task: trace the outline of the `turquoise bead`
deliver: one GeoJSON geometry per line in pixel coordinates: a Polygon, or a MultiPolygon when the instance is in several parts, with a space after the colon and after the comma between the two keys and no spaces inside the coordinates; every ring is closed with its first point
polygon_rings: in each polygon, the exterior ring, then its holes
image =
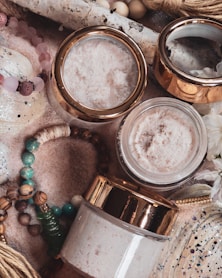
{"type": "Polygon", "coordinates": [[[31,199],[28,199],[28,203],[29,205],[33,205],[34,203],[34,202],[33,198],[29,198],[31,199]]]}
{"type": "Polygon", "coordinates": [[[35,182],[31,179],[26,179],[22,181],[22,185],[25,184],[26,184],[30,185],[34,187],[35,186],[35,182]]]}
{"type": "Polygon", "coordinates": [[[38,139],[33,138],[29,138],[31,139],[26,140],[25,144],[25,148],[30,152],[34,152],[35,151],[39,148],[40,144],[37,140],[38,139]]]}
{"type": "Polygon", "coordinates": [[[22,161],[25,166],[30,166],[34,163],[35,159],[35,157],[31,152],[27,152],[27,151],[23,153],[22,156],[22,161]]]}
{"type": "Polygon", "coordinates": [[[34,171],[32,167],[23,167],[20,171],[20,176],[25,179],[32,179],[33,175],[34,175],[34,171]]]}
{"type": "Polygon", "coordinates": [[[76,210],[74,206],[70,203],[67,203],[63,205],[62,210],[63,213],[68,216],[73,216],[75,214],[76,210]]]}
{"type": "Polygon", "coordinates": [[[55,216],[60,217],[62,213],[62,209],[60,207],[56,206],[52,206],[51,208],[55,216]]]}

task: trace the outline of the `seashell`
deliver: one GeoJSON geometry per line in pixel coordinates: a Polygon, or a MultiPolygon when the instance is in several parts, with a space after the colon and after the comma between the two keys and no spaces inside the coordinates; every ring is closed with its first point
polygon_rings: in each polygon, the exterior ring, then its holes
{"type": "MultiPolygon", "coordinates": [[[[11,130],[14,134],[22,130],[26,125],[31,123],[42,115],[45,111],[46,104],[47,102],[45,93],[32,94],[29,96],[23,96],[18,92],[9,92],[0,85],[0,134],[11,130]]],[[[34,77],[35,75],[32,65],[29,59],[22,54],[16,51],[6,47],[0,45],[0,72],[4,77],[11,76],[17,77],[19,80],[30,79],[34,77]]],[[[34,50],[30,48],[30,52],[34,50]]]]}

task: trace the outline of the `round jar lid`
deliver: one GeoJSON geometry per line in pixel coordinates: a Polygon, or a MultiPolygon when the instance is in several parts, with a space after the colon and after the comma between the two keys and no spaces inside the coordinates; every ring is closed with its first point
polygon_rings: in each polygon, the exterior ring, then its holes
{"type": "Polygon", "coordinates": [[[144,188],[140,188],[133,184],[123,180],[115,178],[109,178],[102,176],[97,176],[93,182],[85,195],[85,199],[92,205],[101,209],[107,213],[119,219],[132,225],[160,235],[164,235],[168,236],[172,228],[178,209],[176,205],[155,192],[149,191],[144,188]]]}

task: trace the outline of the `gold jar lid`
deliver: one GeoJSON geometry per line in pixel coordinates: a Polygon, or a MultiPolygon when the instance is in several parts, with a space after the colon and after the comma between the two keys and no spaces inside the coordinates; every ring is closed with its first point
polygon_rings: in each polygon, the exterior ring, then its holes
{"type": "Polygon", "coordinates": [[[139,187],[126,181],[114,178],[108,178],[98,175],[95,179],[85,195],[85,199],[91,204],[101,209],[107,213],[123,221],[142,229],[161,235],[169,236],[169,235],[178,212],[178,207],[173,203],[160,195],[145,188],[139,187]]]}
{"type": "Polygon", "coordinates": [[[147,83],[147,65],[142,51],[132,38],[123,32],[114,28],[105,26],[94,26],[81,29],[69,35],[62,43],[58,50],[52,67],[51,88],[50,94],[53,94],[56,100],[63,109],[72,116],[81,120],[93,122],[108,121],[122,115],[134,107],[140,101],[147,83]]]}
{"type": "Polygon", "coordinates": [[[222,57],[220,48],[222,44],[222,23],[215,20],[204,17],[187,17],[174,20],[165,27],[160,34],[153,66],[155,77],[162,87],[167,91],[178,98],[193,103],[207,103],[222,100],[222,96],[221,92],[222,88],[222,78],[221,65],[222,57]]]}

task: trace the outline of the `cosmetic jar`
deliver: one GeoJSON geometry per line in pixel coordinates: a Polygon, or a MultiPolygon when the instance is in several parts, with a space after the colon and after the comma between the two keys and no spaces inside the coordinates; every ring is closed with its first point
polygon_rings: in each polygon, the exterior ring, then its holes
{"type": "Polygon", "coordinates": [[[166,240],[170,240],[172,227],[178,214],[178,207],[172,202],[155,193],[151,193],[144,189],[140,189],[136,186],[120,179],[97,176],[93,182],[85,196],[85,200],[82,202],[77,215],[72,225],[61,252],[62,259],[73,266],[77,270],[88,277],[103,278],[108,278],[112,277],[121,278],[133,278],[138,277],[143,278],[147,278],[151,272],[153,267],[157,260],[166,240]]]}
{"type": "Polygon", "coordinates": [[[222,42],[222,23],[216,21],[205,17],[186,17],[177,19],[168,24],[162,31],[159,36],[158,45],[153,65],[154,75],[161,86],[167,91],[178,98],[193,103],[207,103],[222,100],[222,54],[221,50],[222,42]]]}
{"type": "Polygon", "coordinates": [[[189,179],[202,163],[205,157],[207,149],[207,135],[206,128],[202,119],[198,112],[189,104],[183,101],[173,98],[167,97],[158,97],[143,102],[131,111],[128,115],[123,118],[118,131],[116,144],[117,148],[117,155],[122,166],[126,173],[135,181],[145,186],[155,190],[164,191],[174,189],[189,179]]]}
{"type": "Polygon", "coordinates": [[[105,26],[94,26],[81,29],[71,34],[63,41],[58,50],[52,68],[52,73],[49,91],[49,98],[50,102],[55,109],[66,121],[71,122],[75,119],[91,122],[100,122],[109,121],[122,115],[134,107],[140,101],[147,83],[147,67],[143,53],[133,39],[123,32],[114,28],[105,26]]]}

